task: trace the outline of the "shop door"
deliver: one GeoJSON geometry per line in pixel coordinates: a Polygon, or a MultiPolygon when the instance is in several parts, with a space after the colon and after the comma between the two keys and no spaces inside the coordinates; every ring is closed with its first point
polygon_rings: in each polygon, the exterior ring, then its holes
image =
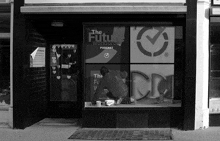
{"type": "Polygon", "coordinates": [[[50,117],[71,118],[80,118],[81,116],[82,103],[80,91],[81,90],[80,85],[81,87],[80,76],[81,72],[80,65],[80,54],[78,51],[77,45],[75,44],[54,44],[50,46],[50,91],[49,106],[49,110],[48,112],[50,117]]]}

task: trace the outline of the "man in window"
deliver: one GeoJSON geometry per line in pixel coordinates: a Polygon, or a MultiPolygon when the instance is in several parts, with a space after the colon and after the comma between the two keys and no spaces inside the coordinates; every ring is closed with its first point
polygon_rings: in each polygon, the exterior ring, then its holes
{"type": "Polygon", "coordinates": [[[114,101],[118,104],[120,104],[122,100],[126,97],[127,97],[128,93],[128,88],[126,84],[125,85],[125,80],[128,74],[124,71],[125,72],[122,72],[118,70],[107,70],[109,69],[103,66],[100,70],[101,75],[103,76],[97,88],[93,98],[93,102],[98,101],[101,94],[104,90],[105,89],[109,90],[108,91],[106,95],[111,99],[116,100],[114,101]]]}

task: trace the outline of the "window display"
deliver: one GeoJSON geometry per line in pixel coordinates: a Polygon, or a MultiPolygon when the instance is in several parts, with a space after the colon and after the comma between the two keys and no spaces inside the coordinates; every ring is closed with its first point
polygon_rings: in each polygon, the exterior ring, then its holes
{"type": "Polygon", "coordinates": [[[87,96],[86,94],[86,101],[89,101],[94,102],[99,101],[99,100],[103,102],[107,99],[119,99],[121,95],[124,97],[129,96],[129,81],[128,83],[129,78],[128,74],[129,66],[127,65],[104,65],[98,64],[95,65],[91,64],[87,64],[86,67],[86,84],[85,82],[87,96]],[[105,76],[103,75],[106,74],[105,76]]]}
{"type": "Polygon", "coordinates": [[[88,24],[84,25],[84,38],[85,60],[85,72],[86,76],[85,87],[85,107],[132,107],[140,106],[141,107],[181,107],[181,99],[176,100],[175,97],[178,97],[174,89],[175,81],[179,82],[179,79],[174,79],[175,75],[175,46],[180,47],[174,42],[182,43],[178,41],[182,39],[182,31],[180,26],[151,26],[143,25],[139,26],[118,24],[105,24],[88,24]]]}

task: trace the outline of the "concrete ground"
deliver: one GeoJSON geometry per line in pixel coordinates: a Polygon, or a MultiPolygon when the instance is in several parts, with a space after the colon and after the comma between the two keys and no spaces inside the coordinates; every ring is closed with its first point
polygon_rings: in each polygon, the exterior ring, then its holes
{"type": "Polygon", "coordinates": [[[202,129],[191,131],[184,131],[173,129],[172,130],[173,135],[174,139],[174,141],[220,141],[220,127],[210,127],[206,129],[202,129]]]}
{"type": "MultiPolygon", "coordinates": [[[[5,127],[0,128],[0,141],[71,141],[71,139],[67,139],[81,126],[74,121],[68,121],[56,120],[50,121],[46,119],[22,130],[12,129],[5,127]]],[[[175,129],[172,129],[172,130],[174,141],[220,141],[220,127],[209,127],[208,129],[204,129],[192,131],[183,131],[175,129]]]]}

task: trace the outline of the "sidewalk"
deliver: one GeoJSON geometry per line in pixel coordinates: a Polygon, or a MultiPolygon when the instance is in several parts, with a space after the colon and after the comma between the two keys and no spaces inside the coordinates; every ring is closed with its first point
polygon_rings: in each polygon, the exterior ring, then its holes
{"type": "MultiPolygon", "coordinates": [[[[76,124],[71,124],[67,122],[66,123],[56,124],[45,124],[37,123],[30,127],[23,129],[25,130],[21,130],[6,128],[0,128],[0,141],[73,141],[70,139],[68,139],[80,126],[76,124]]],[[[209,127],[208,129],[191,131],[183,131],[175,129],[172,129],[173,137],[174,137],[173,141],[220,141],[220,127],[209,127]]]]}
{"type": "Polygon", "coordinates": [[[67,138],[70,136],[79,128],[79,126],[73,125],[43,125],[35,124],[31,126],[24,129],[25,130],[16,129],[4,128],[0,128],[0,141],[72,141],[67,138]]]}
{"type": "Polygon", "coordinates": [[[206,129],[201,129],[193,131],[184,131],[173,129],[172,128],[172,132],[174,137],[174,141],[220,141],[220,127],[210,127],[206,129]]]}

